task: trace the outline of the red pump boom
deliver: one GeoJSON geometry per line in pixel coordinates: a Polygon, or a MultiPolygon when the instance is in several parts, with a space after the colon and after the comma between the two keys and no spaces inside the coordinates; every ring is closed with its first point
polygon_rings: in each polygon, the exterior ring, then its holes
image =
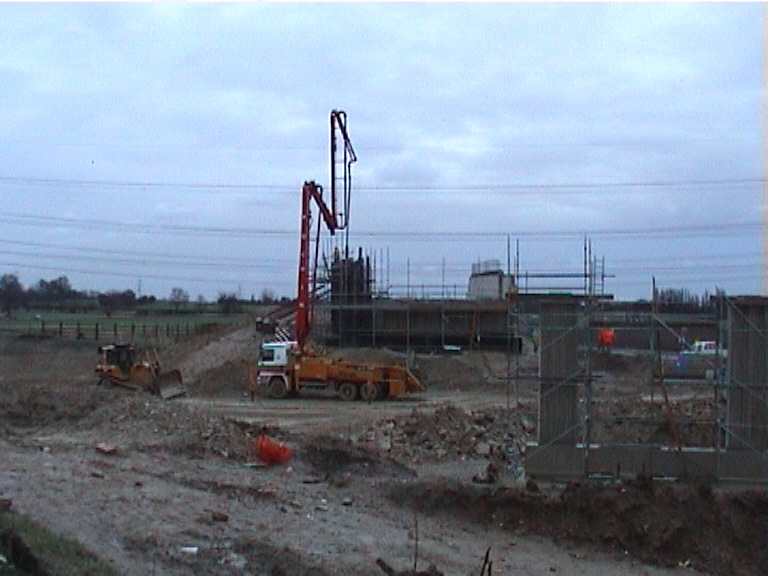
{"type": "Polygon", "coordinates": [[[298,291],[296,321],[296,335],[298,344],[303,350],[309,333],[310,325],[309,263],[311,212],[311,203],[313,199],[318,206],[323,219],[332,236],[338,228],[335,214],[329,210],[322,197],[322,187],[313,182],[305,182],[302,191],[301,225],[300,234],[300,252],[298,282],[298,291]]]}
{"type": "MultiPolygon", "coordinates": [[[[351,166],[357,159],[346,128],[346,112],[333,110],[330,115],[330,207],[323,198],[323,188],[313,181],[305,182],[302,191],[300,243],[296,322],[296,336],[299,346],[304,349],[310,331],[311,319],[311,301],[309,264],[311,213],[312,200],[317,204],[322,218],[332,236],[339,230],[348,229],[351,191],[351,166]],[[343,185],[342,212],[337,207],[336,184],[339,178],[343,185]],[[341,175],[337,174],[337,139],[340,135],[343,142],[340,161],[341,175]]],[[[315,269],[317,264],[319,246],[320,222],[318,222],[315,256],[315,269]]]]}

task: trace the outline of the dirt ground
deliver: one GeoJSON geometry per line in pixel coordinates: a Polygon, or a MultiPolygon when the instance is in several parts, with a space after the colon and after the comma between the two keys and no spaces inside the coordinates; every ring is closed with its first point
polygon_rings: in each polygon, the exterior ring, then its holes
{"type": "MultiPolygon", "coordinates": [[[[322,396],[252,402],[247,391],[247,363],[257,357],[258,342],[250,327],[163,349],[167,367],[182,370],[190,397],[165,402],[153,396],[95,384],[95,346],[89,342],[0,338],[0,499],[10,499],[14,510],[83,545],[122,574],[382,575],[377,558],[402,571],[435,569],[447,575],[479,574],[488,548],[494,574],[647,575],[700,573],[757,575],[768,573],[768,497],[753,491],[728,492],[638,478],[606,482],[583,481],[563,486],[540,485],[525,477],[523,453],[526,442],[535,437],[535,388],[523,378],[511,385],[507,374],[524,375],[535,372],[535,357],[473,352],[454,356],[418,355],[414,370],[429,387],[426,392],[395,401],[346,403],[322,396]],[[292,447],[292,459],[283,465],[265,466],[255,458],[255,438],[263,433],[292,447]]],[[[664,433],[650,424],[632,425],[648,363],[617,357],[597,361],[596,395],[606,423],[597,433],[613,437],[647,437],[664,433]]],[[[696,395],[680,395],[679,409],[712,413],[711,401],[696,395]]],[[[349,359],[403,359],[397,353],[386,351],[332,351],[349,359]]],[[[709,440],[693,427],[685,437],[690,444],[709,440]]],[[[50,566],[51,574],[66,573],[50,566]]]]}

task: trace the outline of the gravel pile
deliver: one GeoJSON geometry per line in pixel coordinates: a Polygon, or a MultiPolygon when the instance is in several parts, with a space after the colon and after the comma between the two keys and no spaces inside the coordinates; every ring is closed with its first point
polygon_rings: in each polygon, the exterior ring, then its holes
{"type": "Polygon", "coordinates": [[[407,416],[376,422],[357,442],[389,452],[396,457],[412,463],[433,462],[479,457],[489,457],[493,454],[504,453],[518,458],[525,435],[518,417],[505,409],[470,412],[449,403],[437,408],[432,414],[415,410],[407,416]]]}

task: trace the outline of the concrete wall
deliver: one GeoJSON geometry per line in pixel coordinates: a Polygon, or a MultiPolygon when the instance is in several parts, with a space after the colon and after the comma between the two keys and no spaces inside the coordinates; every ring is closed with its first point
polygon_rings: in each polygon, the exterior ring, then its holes
{"type": "MultiPolygon", "coordinates": [[[[515,337],[515,327],[513,323],[508,327],[510,309],[506,301],[391,301],[376,301],[369,306],[333,308],[331,314],[338,319],[333,325],[343,328],[340,332],[327,331],[322,335],[327,344],[424,348],[438,348],[444,346],[458,346],[465,348],[507,349],[508,337],[513,350],[519,349],[519,342],[515,337]]],[[[316,310],[324,309],[321,305],[316,310]]]]}
{"type": "Polygon", "coordinates": [[[578,316],[579,316],[578,302],[575,298],[545,300],[541,301],[539,319],[540,327],[539,364],[540,387],[539,394],[539,444],[573,444],[578,441],[580,433],[577,410],[577,399],[579,367],[578,349],[579,345],[578,316]]]}
{"type": "Polygon", "coordinates": [[[765,339],[768,332],[768,298],[736,298],[729,302],[728,309],[730,328],[728,395],[728,444],[731,449],[746,449],[764,452],[768,449],[768,344],[765,339]]]}

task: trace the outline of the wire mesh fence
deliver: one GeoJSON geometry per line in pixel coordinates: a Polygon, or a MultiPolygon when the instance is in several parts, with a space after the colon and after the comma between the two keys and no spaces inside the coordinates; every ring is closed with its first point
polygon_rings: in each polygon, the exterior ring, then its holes
{"type": "Polygon", "coordinates": [[[206,334],[215,332],[224,326],[220,322],[167,322],[136,322],[99,320],[87,321],[51,321],[36,320],[6,328],[5,332],[23,337],[39,339],[55,338],[75,340],[86,340],[98,343],[131,343],[143,346],[161,346],[206,334]]]}

